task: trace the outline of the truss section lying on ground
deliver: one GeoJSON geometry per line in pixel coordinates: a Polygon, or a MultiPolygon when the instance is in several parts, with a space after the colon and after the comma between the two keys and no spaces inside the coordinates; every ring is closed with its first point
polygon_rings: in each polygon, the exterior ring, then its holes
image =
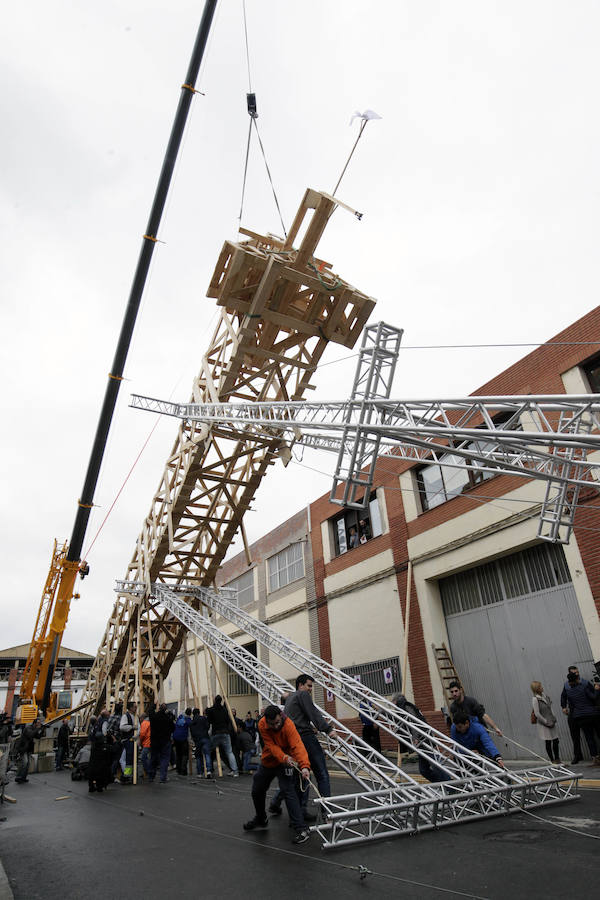
{"type": "MultiPolygon", "coordinates": [[[[193,608],[184,598],[182,589],[174,590],[159,583],[152,586],[152,597],[189,631],[194,634],[262,697],[274,704],[279,704],[282,696],[296,689],[222,631],[199,610],[193,608]]],[[[366,791],[395,786],[398,780],[416,787],[416,781],[324,710],[320,709],[325,720],[334,726],[336,732],[333,736],[321,735],[324,752],[366,791]]],[[[117,590],[121,593],[128,593],[139,596],[146,592],[146,585],[133,582],[118,582],[117,590]]],[[[200,588],[195,598],[204,600],[210,592],[200,588]]]]}
{"type": "MultiPolygon", "coordinates": [[[[311,381],[329,341],[353,348],[375,302],[332,273],[330,265],[312,255],[338,202],[329,196],[308,189],[286,241],[245,231],[247,239],[241,243],[225,242],[207,293],[221,308],[218,325],[194,383],[192,400],[197,402],[241,400],[250,401],[298,401],[311,386],[311,381]],[[298,250],[292,246],[307,216],[309,220],[298,250]]],[[[216,426],[184,422],[181,426],[140,534],[125,578],[176,584],[187,577],[210,585],[237,530],[243,527],[243,518],[267,469],[281,455],[288,460],[289,450],[278,431],[239,435],[216,426]]],[[[83,697],[96,699],[95,712],[112,696],[127,696],[135,682],[145,696],[156,696],[161,680],[166,676],[182,642],[182,626],[154,603],[123,595],[116,600],[83,697]]]]}
{"type": "Polygon", "coordinates": [[[324,848],[328,849],[398,836],[414,834],[418,832],[495,816],[521,812],[578,798],[578,776],[561,766],[547,766],[527,772],[528,778],[518,783],[508,782],[503,785],[485,785],[476,779],[464,781],[440,783],[428,786],[436,792],[435,799],[399,785],[396,789],[316,799],[322,811],[319,823],[310,830],[317,832],[323,841],[324,848]]]}
{"type": "Polygon", "coordinates": [[[537,536],[547,540],[569,542],[580,487],[599,487],[600,463],[587,459],[588,452],[600,450],[600,395],[488,396],[446,400],[410,400],[362,399],[337,402],[176,404],[132,394],[132,406],[181,418],[187,422],[215,423],[237,435],[278,431],[289,442],[339,452],[335,486],[345,478],[354,504],[360,506],[355,495],[359,484],[363,489],[362,503],[367,501],[372,485],[375,455],[382,441],[396,457],[425,464],[461,467],[496,474],[510,474],[543,480],[548,487],[537,536]]]}
{"type": "MultiPolygon", "coordinates": [[[[235,606],[235,590],[220,593],[184,584],[172,589],[156,583],[150,589],[153,597],[200,639],[263,697],[275,703],[293,687],[223,632],[201,612],[187,603],[186,596],[222,615],[293,665],[310,672],[318,683],[325,684],[339,697],[356,708],[368,709],[368,715],[395,737],[399,737],[413,749],[453,775],[453,780],[435,784],[419,784],[359,738],[324,710],[319,710],[326,719],[334,724],[338,734],[323,740],[325,753],[361,785],[360,793],[317,799],[323,818],[314,828],[328,848],[400,835],[573,799],[577,796],[578,777],[564,767],[545,766],[520,772],[501,770],[491,762],[458,746],[446,736],[397,708],[392,703],[249,616],[235,606]],[[325,671],[329,673],[327,682],[322,678],[325,671]],[[369,783],[379,783],[373,791],[369,783]]],[[[148,591],[145,584],[119,581],[117,591],[140,595],[148,591]]]]}

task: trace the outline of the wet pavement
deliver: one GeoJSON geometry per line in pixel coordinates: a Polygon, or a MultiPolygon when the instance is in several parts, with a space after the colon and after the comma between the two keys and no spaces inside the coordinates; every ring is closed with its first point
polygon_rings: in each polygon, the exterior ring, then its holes
{"type": "MultiPolygon", "coordinates": [[[[253,815],[250,793],[251,777],[223,778],[214,782],[193,778],[179,780],[172,774],[167,785],[112,786],[101,795],[89,794],[86,782],[71,782],[69,771],[32,775],[27,785],[10,784],[7,792],[18,799],[17,805],[2,805],[0,815],[0,856],[15,900],[75,900],[106,896],[131,900],[201,895],[210,898],[259,897],[267,900],[329,896],[391,898],[475,897],[492,899],[554,897],[589,898],[597,881],[600,828],[600,791],[584,788],[581,799],[535,811],[535,817],[524,813],[333,851],[322,851],[317,835],[301,846],[292,846],[286,815],[271,820],[268,831],[245,834],[241,824],[253,815]],[[361,880],[360,866],[370,870],[361,880]]],[[[333,778],[333,793],[351,793],[354,783],[344,778],[333,778]]]]}

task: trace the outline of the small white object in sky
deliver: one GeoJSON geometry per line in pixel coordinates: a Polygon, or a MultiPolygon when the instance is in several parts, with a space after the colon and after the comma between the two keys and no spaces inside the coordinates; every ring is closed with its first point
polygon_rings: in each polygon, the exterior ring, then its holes
{"type": "Polygon", "coordinates": [[[362,113],[356,110],[352,117],[349,124],[352,124],[355,118],[359,118],[365,121],[377,119],[381,119],[382,117],[371,109],[367,109],[362,113]]]}

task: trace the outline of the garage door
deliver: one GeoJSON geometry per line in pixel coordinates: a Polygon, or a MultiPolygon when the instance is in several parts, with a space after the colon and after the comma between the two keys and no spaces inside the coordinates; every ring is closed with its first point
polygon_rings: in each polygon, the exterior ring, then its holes
{"type": "MultiPolygon", "coordinates": [[[[558,545],[543,544],[441,580],[440,587],[452,657],[468,694],[478,698],[504,733],[517,742],[545,756],[543,743],[537,738],[537,729],[530,723],[531,701],[530,681],[539,680],[551,698],[558,721],[562,760],[571,760],[572,747],[566,719],[560,709],[560,697],[568,665],[577,664],[583,677],[589,678],[594,674],[591,650],[562,548],[558,545]]],[[[498,737],[498,747],[507,759],[530,758],[532,754],[498,737]]]]}

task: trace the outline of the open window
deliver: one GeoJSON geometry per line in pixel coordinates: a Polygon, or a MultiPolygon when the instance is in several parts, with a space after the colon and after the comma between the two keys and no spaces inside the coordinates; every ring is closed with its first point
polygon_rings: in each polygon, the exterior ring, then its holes
{"type": "Polygon", "coordinates": [[[382,526],[379,505],[375,492],[370,498],[367,508],[363,510],[346,509],[332,520],[333,542],[336,557],[367,542],[373,538],[382,534],[382,526]]]}

